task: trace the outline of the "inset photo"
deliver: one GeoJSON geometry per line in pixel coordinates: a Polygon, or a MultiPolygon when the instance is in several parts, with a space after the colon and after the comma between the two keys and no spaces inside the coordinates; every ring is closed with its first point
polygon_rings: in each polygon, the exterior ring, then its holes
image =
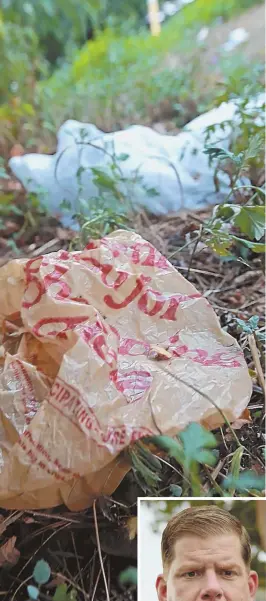
{"type": "Polygon", "coordinates": [[[266,501],[262,499],[184,499],[164,498],[138,498],[138,601],[265,601],[266,595],[266,501]]]}

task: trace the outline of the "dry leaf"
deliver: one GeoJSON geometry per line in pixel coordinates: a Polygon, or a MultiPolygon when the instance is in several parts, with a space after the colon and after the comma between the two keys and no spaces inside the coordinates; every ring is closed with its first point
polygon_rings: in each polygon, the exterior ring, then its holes
{"type": "Polygon", "coordinates": [[[23,512],[15,512],[13,513],[12,513],[6,517],[5,517],[2,515],[0,515],[0,535],[2,535],[10,524],[14,523],[16,521],[22,516],[23,512]]]}
{"type": "Polygon", "coordinates": [[[252,420],[250,412],[248,408],[246,408],[242,413],[240,417],[234,421],[231,425],[231,427],[235,430],[241,429],[244,425],[252,423],[252,420]]]}
{"type": "Polygon", "coordinates": [[[18,561],[20,556],[20,552],[19,550],[15,548],[17,537],[13,536],[3,545],[0,548],[0,567],[2,567],[6,564],[11,565],[15,565],[18,561]]]}
{"type": "Polygon", "coordinates": [[[16,144],[14,144],[10,151],[10,158],[12,157],[21,156],[25,154],[25,151],[22,145],[18,143],[16,144]]]}
{"type": "Polygon", "coordinates": [[[19,350],[22,355],[24,360],[35,366],[41,372],[49,377],[55,378],[58,372],[59,368],[58,364],[48,353],[45,348],[44,344],[29,333],[26,333],[23,338],[22,343],[19,350]]]}
{"type": "Polygon", "coordinates": [[[127,521],[125,525],[126,525],[127,531],[128,529],[129,540],[133,540],[136,537],[137,533],[137,517],[135,516],[131,516],[127,521]]]}
{"type": "Polygon", "coordinates": [[[0,535],[6,530],[6,526],[5,519],[3,515],[0,515],[0,535]]]}
{"type": "Polygon", "coordinates": [[[159,361],[164,360],[168,360],[172,358],[172,354],[169,351],[162,347],[155,345],[150,345],[150,349],[148,352],[148,358],[159,361]]]}

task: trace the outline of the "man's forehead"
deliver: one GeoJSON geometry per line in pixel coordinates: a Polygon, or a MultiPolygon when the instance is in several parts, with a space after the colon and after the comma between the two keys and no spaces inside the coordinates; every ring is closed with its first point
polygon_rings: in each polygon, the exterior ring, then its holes
{"type": "Polygon", "coordinates": [[[199,558],[203,559],[206,557],[214,557],[228,561],[233,560],[241,560],[241,544],[238,535],[230,534],[219,534],[202,537],[191,535],[185,535],[175,543],[174,550],[175,560],[182,561],[191,560],[199,558]]]}

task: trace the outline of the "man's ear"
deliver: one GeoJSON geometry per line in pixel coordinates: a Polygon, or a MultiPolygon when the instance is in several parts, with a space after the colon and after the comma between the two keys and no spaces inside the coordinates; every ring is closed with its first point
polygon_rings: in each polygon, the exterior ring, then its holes
{"type": "Polygon", "coordinates": [[[167,585],[163,575],[159,575],[156,580],[156,587],[158,599],[160,601],[167,601],[167,585]]]}
{"type": "Polygon", "coordinates": [[[258,575],[256,571],[251,570],[249,574],[248,581],[249,589],[252,601],[255,601],[255,597],[259,582],[258,581],[258,575]]]}

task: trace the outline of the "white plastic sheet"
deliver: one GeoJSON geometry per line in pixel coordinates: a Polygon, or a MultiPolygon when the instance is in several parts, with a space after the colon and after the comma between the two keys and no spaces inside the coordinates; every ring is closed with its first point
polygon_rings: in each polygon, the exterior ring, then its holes
{"type": "Polygon", "coordinates": [[[130,205],[136,210],[140,207],[145,207],[151,214],[162,215],[183,209],[194,210],[222,202],[229,192],[229,176],[219,171],[218,178],[220,191],[216,192],[214,182],[215,161],[210,167],[208,156],[203,152],[205,143],[205,131],[207,126],[219,124],[207,142],[212,145],[217,144],[228,150],[233,129],[228,125],[222,130],[220,124],[225,121],[234,119],[234,132],[237,127],[236,110],[237,102],[228,102],[192,120],[177,136],[162,135],[147,127],[135,125],[125,130],[105,134],[92,124],[85,124],[70,119],[61,126],[58,132],[58,145],[56,155],[31,154],[11,158],[10,163],[11,169],[29,191],[36,192],[47,207],[50,213],[59,217],[65,227],[74,224],[71,215],[79,211],[78,200],[79,194],[86,201],[88,214],[91,200],[99,195],[99,191],[93,182],[92,167],[96,167],[111,175],[111,162],[110,153],[117,157],[128,155],[128,159],[118,163],[125,181],[120,181],[118,187],[128,200],[130,205]],[[68,214],[60,205],[64,199],[72,206],[68,214]],[[153,188],[157,193],[154,197],[147,190],[153,188]],[[77,175],[80,167],[84,168],[79,179],[77,175]],[[136,173],[142,179],[135,184],[136,173]]]}

